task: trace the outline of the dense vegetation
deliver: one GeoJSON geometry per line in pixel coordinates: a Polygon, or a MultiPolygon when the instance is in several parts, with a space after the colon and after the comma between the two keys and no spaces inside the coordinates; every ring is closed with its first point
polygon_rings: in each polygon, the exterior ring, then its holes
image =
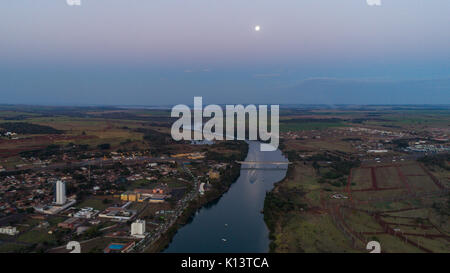
{"type": "Polygon", "coordinates": [[[443,223],[447,222],[449,220],[450,216],[450,195],[447,196],[447,201],[444,203],[434,202],[432,206],[433,209],[437,212],[441,219],[439,220],[443,223]]]}
{"type": "Polygon", "coordinates": [[[339,161],[341,160],[340,157],[332,154],[326,153],[322,153],[320,154],[316,154],[311,156],[306,159],[308,161],[328,161],[332,162],[333,161],[339,161]]]}
{"type": "Polygon", "coordinates": [[[343,138],[342,141],[362,141],[362,139],[360,138],[343,138]]]}
{"type": "Polygon", "coordinates": [[[439,167],[448,171],[450,170],[450,167],[448,163],[450,160],[450,154],[446,153],[448,154],[443,154],[426,156],[419,158],[418,161],[423,163],[428,166],[439,166],[439,167]]]}
{"type": "Polygon", "coordinates": [[[140,128],[136,129],[136,132],[143,133],[144,135],[143,139],[148,142],[152,145],[156,146],[167,145],[171,143],[173,143],[173,141],[172,137],[168,134],[160,132],[159,131],[147,128],[140,128]]]}
{"type": "Polygon", "coordinates": [[[53,156],[61,155],[66,154],[66,155],[74,157],[78,159],[82,159],[91,158],[93,155],[101,157],[105,153],[97,152],[94,154],[85,154],[80,152],[87,152],[91,147],[87,144],[82,144],[76,145],[72,143],[67,144],[69,145],[63,146],[55,144],[51,144],[44,148],[37,149],[19,152],[20,157],[28,158],[33,157],[38,158],[42,160],[47,159],[53,156]]]}
{"type": "Polygon", "coordinates": [[[97,147],[102,150],[107,150],[111,148],[111,145],[108,143],[102,143],[104,144],[99,144],[97,147]]]}
{"type": "Polygon", "coordinates": [[[14,132],[20,134],[60,134],[64,132],[60,130],[58,130],[49,126],[40,125],[23,122],[7,122],[5,123],[0,123],[0,128],[2,128],[7,131],[12,132],[14,132]]]}
{"type": "Polygon", "coordinates": [[[409,143],[409,139],[395,139],[391,142],[398,148],[405,148],[409,146],[408,141],[409,143]]]}
{"type": "MultiPolygon", "coordinates": [[[[267,192],[264,203],[264,220],[269,230],[269,237],[271,241],[269,248],[272,253],[275,250],[276,246],[275,242],[274,242],[276,230],[276,225],[283,225],[283,223],[280,223],[288,213],[307,209],[307,204],[295,202],[306,193],[302,189],[298,188],[290,189],[286,187],[282,184],[278,184],[276,191],[267,192]]],[[[288,172],[285,179],[292,175],[293,168],[289,166],[288,172]]]]}
{"type": "Polygon", "coordinates": [[[29,157],[34,157],[42,159],[46,159],[54,155],[58,155],[63,153],[60,146],[55,144],[50,144],[52,145],[48,145],[46,148],[40,149],[32,150],[20,152],[20,156],[28,158],[29,157]]]}

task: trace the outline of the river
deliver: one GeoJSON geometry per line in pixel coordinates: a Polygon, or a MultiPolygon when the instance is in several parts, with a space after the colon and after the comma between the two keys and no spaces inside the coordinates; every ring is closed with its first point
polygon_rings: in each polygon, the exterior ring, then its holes
{"type": "MultiPolygon", "coordinates": [[[[278,169],[273,165],[258,164],[258,169],[249,170],[241,168],[240,177],[218,201],[197,211],[190,222],[178,230],[172,241],[163,252],[170,253],[202,253],[221,253],[225,252],[236,253],[245,253],[252,252],[263,253],[269,251],[269,232],[264,221],[262,212],[266,192],[272,190],[274,184],[285,177],[287,165],[283,165],[278,169]]],[[[279,150],[272,152],[261,152],[259,142],[249,141],[249,150],[246,161],[288,161],[279,150]]]]}

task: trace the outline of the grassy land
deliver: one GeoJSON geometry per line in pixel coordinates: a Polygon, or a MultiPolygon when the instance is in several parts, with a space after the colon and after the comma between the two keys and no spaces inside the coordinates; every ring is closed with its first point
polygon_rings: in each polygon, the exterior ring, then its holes
{"type": "Polygon", "coordinates": [[[55,237],[47,232],[46,230],[31,230],[18,236],[17,241],[29,243],[36,243],[51,242],[55,242],[55,237]]]}
{"type": "Polygon", "coordinates": [[[109,204],[111,203],[104,203],[103,200],[105,199],[95,197],[91,197],[87,199],[76,205],[77,208],[90,207],[94,208],[94,209],[102,211],[111,205],[109,204]]]}
{"type": "Polygon", "coordinates": [[[292,252],[296,253],[300,252],[315,253],[350,252],[356,252],[349,245],[348,239],[344,237],[340,231],[334,226],[330,217],[325,214],[321,214],[317,215],[289,213],[286,222],[283,222],[283,227],[281,231],[276,233],[274,242],[277,245],[276,252],[292,252]]]}
{"type": "Polygon", "coordinates": [[[27,246],[22,244],[14,243],[1,243],[0,246],[0,253],[18,253],[27,248],[27,246]]]}
{"type": "MultiPolygon", "coordinates": [[[[332,200],[331,195],[336,192],[348,195],[346,184],[342,186],[337,186],[326,183],[320,183],[320,174],[313,169],[310,164],[306,164],[299,161],[291,166],[285,179],[277,184],[273,191],[266,196],[264,212],[266,222],[271,232],[271,251],[278,252],[366,252],[364,242],[371,240],[380,241],[383,252],[424,252],[412,243],[419,242],[421,246],[433,252],[450,252],[450,243],[442,238],[424,238],[419,236],[409,235],[410,241],[405,243],[400,237],[388,233],[374,215],[378,214],[383,215],[379,219],[387,223],[391,229],[395,229],[401,232],[421,235],[448,234],[450,225],[448,220],[443,219],[443,212],[448,198],[443,197],[417,198],[412,197],[406,200],[392,201],[376,201],[375,198],[403,197],[408,194],[407,186],[402,180],[395,167],[374,168],[378,188],[395,188],[388,190],[378,190],[366,191],[373,188],[371,169],[359,167],[353,169],[351,184],[351,197],[357,204],[354,208],[371,211],[372,213],[352,209],[350,199],[332,200]],[[350,234],[359,234],[364,240],[358,240],[353,245],[350,234]],[[332,207],[346,205],[350,207],[341,209],[339,218],[332,207]],[[342,228],[338,228],[337,223],[345,226],[346,233],[343,233],[342,228]]],[[[412,192],[436,191],[437,187],[416,162],[405,162],[398,164],[401,172],[405,175],[412,192]]],[[[319,173],[325,173],[330,168],[322,167],[319,173]]],[[[285,148],[292,151],[292,144],[285,148]]]]}
{"type": "Polygon", "coordinates": [[[292,131],[313,130],[320,130],[335,127],[343,127],[348,126],[344,123],[338,122],[337,123],[315,122],[311,122],[305,123],[301,122],[295,123],[285,123],[281,122],[280,126],[280,130],[281,132],[292,131]]]}

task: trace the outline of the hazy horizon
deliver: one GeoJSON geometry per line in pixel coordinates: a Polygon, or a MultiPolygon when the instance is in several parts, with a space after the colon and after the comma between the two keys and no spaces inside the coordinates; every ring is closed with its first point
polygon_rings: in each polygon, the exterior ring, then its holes
{"type": "Polygon", "coordinates": [[[195,96],[203,96],[204,103],[281,104],[441,104],[450,100],[450,1],[384,0],[381,6],[368,6],[365,0],[333,1],[258,0],[244,3],[238,0],[169,0],[140,1],[136,0],[82,0],[82,6],[68,6],[65,1],[43,0],[6,0],[0,6],[0,104],[56,105],[157,105],[190,104],[195,96]],[[260,31],[253,30],[256,25],[260,26],[260,31]]]}

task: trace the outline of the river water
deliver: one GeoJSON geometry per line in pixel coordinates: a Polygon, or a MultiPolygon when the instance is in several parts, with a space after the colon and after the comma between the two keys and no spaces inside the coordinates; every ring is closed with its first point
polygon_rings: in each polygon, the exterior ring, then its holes
{"type": "MultiPolygon", "coordinates": [[[[178,253],[182,252],[191,253],[207,252],[220,253],[224,252],[237,253],[255,252],[260,253],[268,252],[269,246],[268,230],[264,221],[262,212],[266,192],[272,190],[274,184],[285,177],[287,165],[282,165],[278,168],[274,165],[257,164],[257,169],[242,169],[249,166],[242,165],[239,178],[217,202],[201,209],[194,215],[192,221],[178,230],[172,241],[163,252],[170,253],[178,253]]],[[[272,152],[261,152],[259,142],[249,141],[249,150],[246,161],[278,161],[288,162],[279,150],[272,152]]]]}

